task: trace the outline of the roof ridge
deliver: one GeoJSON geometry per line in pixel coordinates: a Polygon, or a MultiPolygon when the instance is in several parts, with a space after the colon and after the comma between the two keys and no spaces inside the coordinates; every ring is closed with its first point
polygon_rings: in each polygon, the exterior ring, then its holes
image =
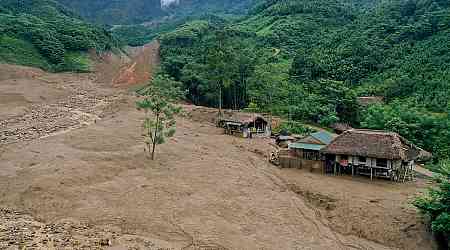
{"type": "Polygon", "coordinates": [[[347,132],[362,132],[360,133],[367,132],[371,132],[381,134],[388,135],[401,136],[397,133],[392,131],[379,130],[373,129],[351,129],[346,131],[347,132]]]}

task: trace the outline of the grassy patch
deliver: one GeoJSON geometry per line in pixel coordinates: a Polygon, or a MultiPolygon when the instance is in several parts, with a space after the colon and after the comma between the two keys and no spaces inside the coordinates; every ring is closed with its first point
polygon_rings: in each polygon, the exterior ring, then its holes
{"type": "Polygon", "coordinates": [[[91,72],[92,65],[91,61],[86,53],[78,52],[66,52],[64,56],[64,60],[62,64],[58,65],[55,67],[55,71],[68,71],[84,73],[91,72]]]}

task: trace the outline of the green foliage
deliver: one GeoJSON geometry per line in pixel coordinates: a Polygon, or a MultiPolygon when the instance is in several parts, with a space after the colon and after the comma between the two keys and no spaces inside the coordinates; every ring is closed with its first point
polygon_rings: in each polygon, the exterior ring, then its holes
{"type": "Polygon", "coordinates": [[[432,151],[436,159],[444,159],[450,157],[450,120],[447,114],[439,114],[431,113],[423,108],[417,108],[412,104],[402,100],[393,102],[388,105],[377,105],[369,107],[364,113],[361,125],[368,128],[375,129],[385,129],[399,133],[410,139],[414,143],[432,151]]]}
{"type": "Polygon", "coordinates": [[[137,92],[146,98],[136,103],[138,109],[142,109],[146,112],[146,117],[143,123],[144,136],[146,139],[146,144],[152,160],[154,160],[155,150],[157,145],[165,143],[165,139],[171,137],[175,134],[175,123],[176,125],[175,115],[179,113],[181,109],[170,102],[176,100],[181,97],[182,97],[183,93],[178,85],[178,83],[164,75],[157,75],[152,81],[150,85],[142,89],[137,92]]]}
{"type": "Polygon", "coordinates": [[[141,46],[149,42],[162,34],[175,30],[177,26],[183,24],[185,20],[173,20],[175,21],[161,22],[156,22],[156,21],[151,24],[122,25],[113,27],[112,31],[113,35],[125,43],[131,46],[141,46]]]}
{"type": "Polygon", "coordinates": [[[166,13],[161,7],[160,0],[132,0],[122,1],[100,0],[57,0],[61,3],[73,9],[83,17],[93,22],[103,24],[134,24],[149,21],[155,18],[159,18],[166,15],[166,13]]]}
{"type": "Polygon", "coordinates": [[[275,133],[287,134],[306,135],[316,132],[315,130],[308,126],[300,122],[292,121],[282,122],[277,128],[273,129],[275,133]]]}
{"type": "Polygon", "coordinates": [[[429,217],[431,221],[431,225],[433,232],[442,237],[447,243],[450,242],[450,166],[449,162],[448,162],[441,165],[440,171],[442,174],[436,177],[437,185],[436,187],[430,188],[428,194],[419,197],[415,200],[414,205],[424,214],[429,217]]]}
{"type": "Polygon", "coordinates": [[[23,40],[12,37],[6,36],[0,36],[0,62],[7,63],[23,65],[37,67],[41,67],[47,69],[50,67],[47,61],[31,43],[23,40]]]}
{"type": "Polygon", "coordinates": [[[134,25],[144,23],[151,25],[162,20],[166,22],[176,21],[189,17],[198,17],[208,13],[212,13],[230,16],[231,15],[239,15],[245,13],[248,9],[252,0],[196,0],[182,1],[178,4],[173,4],[169,6],[161,6],[161,0],[123,0],[119,1],[103,0],[57,0],[61,3],[75,10],[86,19],[96,23],[111,25],[134,25]]]}
{"type": "Polygon", "coordinates": [[[66,52],[64,56],[64,59],[62,63],[58,64],[55,68],[56,71],[71,71],[75,72],[84,73],[91,72],[92,63],[87,54],[86,53],[78,52],[66,52]]]}
{"type": "MultiPolygon", "coordinates": [[[[99,51],[108,50],[116,46],[116,42],[109,33],[102,29],[88,24],[76,18],[75,15],[52,0],[4,0],[0,4],[3,9],[8,10],[8,14],[4,14],[0,13],[0,30],[3,36],[11,40],[22,41],[22,45],[27,44],[32,44],[34,48],[31,53],[37,50],[43,60],[36,61],[36,56],[32,56],[27,59],[25,55],[30,55],[30,52],[24,51],[25,46],[16,47],[12,47],[8,50],[3,46],[2,58],[15,51],[20,52],[18,58],[15,62],[27,65],[39,66],[44,69],[57,71],[64,70],[85,71],[87,67],[81,67],[79,63],[74,63],[73,52],[86,51],[93,48],[99,51]],[[28,60],[33,63],[27,63],[28,60]]],[[[8,59],[9,63],[15,61],[8,59]]],[[[16,41],[13,45],[19,45],[16,41]]]]}

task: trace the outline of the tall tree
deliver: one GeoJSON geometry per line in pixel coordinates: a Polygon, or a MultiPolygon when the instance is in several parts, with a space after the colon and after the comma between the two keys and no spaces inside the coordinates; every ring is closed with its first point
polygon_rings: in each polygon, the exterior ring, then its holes
{"type": "Polygon", "coordinates": [[[253,76],[249,80],[249,93],[252,97],[252,102],[262,109],[262,111],[268,112],[271,114],[273,113],[275,108],[279,106],[281,103],[286,101],[287,94],[288,76],[287,72],[282,72],[286,70],[284,70],[278,65],[273,63],[269,63],[256,66],[253,76]]]}
{"type": "Polygon", "coordinates": [[[176,124],[175,115],[181,112],[181,108],[171,103],[183,95],[177,82],[163,75],[160,75],[153,79],[149,86],[138,92],[146,97],[142,100],[136,103],[138,109],[144,109],[146,116],[143,123],[144,135],[146,142],[147,148],[152,160],[155,160],[155,150],[158,145],[164,143],[166,138],[172,137],[175,133],[175,126],[176,124]]]}
{"type": "Polygon", "coordinates": [[[227,35],[225,30],[218,30],[215,35],[216,39],[216,43],[209,49],[209,53],[207,58],[207,62],[210,75],[209,75],[211,82],[215,85],[218,92],[219,116],[222,116],[223,100],[223,89],[229,87],[232,82],[233,67],[235,66],[233,60],[232,51],[226,40],[227,35]]]}

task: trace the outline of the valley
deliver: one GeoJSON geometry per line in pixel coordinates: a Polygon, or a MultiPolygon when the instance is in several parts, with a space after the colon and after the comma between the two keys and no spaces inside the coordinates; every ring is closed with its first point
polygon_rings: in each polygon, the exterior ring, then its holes
{"type": "Polygon", "coordinates": [[[400,249],[433,250],[448,249],[450,238],[450,45],[450,2],[438,0],[362,0],[167,0],[1,0],[0,5],[0,250],[31,249],[91,249],[122,250],[131,249],[172,250],[353,249],[400,249]],[[217,123],[219,109],[226,115],[217,123]],[[156,147],[156,160],[150,154],[156,147]]]}
{"type": "Polygon", "coordinates": [[[115,74],[105,75],[111,68],[119,68],[118,72],[125,71],[144,57],[148,59],[148,50],[144,49],[129,58],[119,58],[100,61],[97,72],[88,74],[63,73],[59,74],[46,73],[37,69],[19,66],[2,65],[0,90],[2,111],[0,158],[0,249],[7,249],[11,246],[20,246],[29,249],[301,249],[431,249],[435,247],[431,236],[410,202],[417,192],[429,185],[425,178],[412,183],[395,184],[380,180],[372,183],[367,179],[326,176],[304,170],[280,169],[268,163],[267,157],[273,148],[267,139],[246,140],[225,135],[211,121],[218,110],[190,105],[184,105],[187,116],[178,118],[177,135],[158,149],[159,159],[151,162],[146,156],[140,130],[143,114],[135,108],[136,97],[128,91],[128,85],[114,85],[115,74]]]}

